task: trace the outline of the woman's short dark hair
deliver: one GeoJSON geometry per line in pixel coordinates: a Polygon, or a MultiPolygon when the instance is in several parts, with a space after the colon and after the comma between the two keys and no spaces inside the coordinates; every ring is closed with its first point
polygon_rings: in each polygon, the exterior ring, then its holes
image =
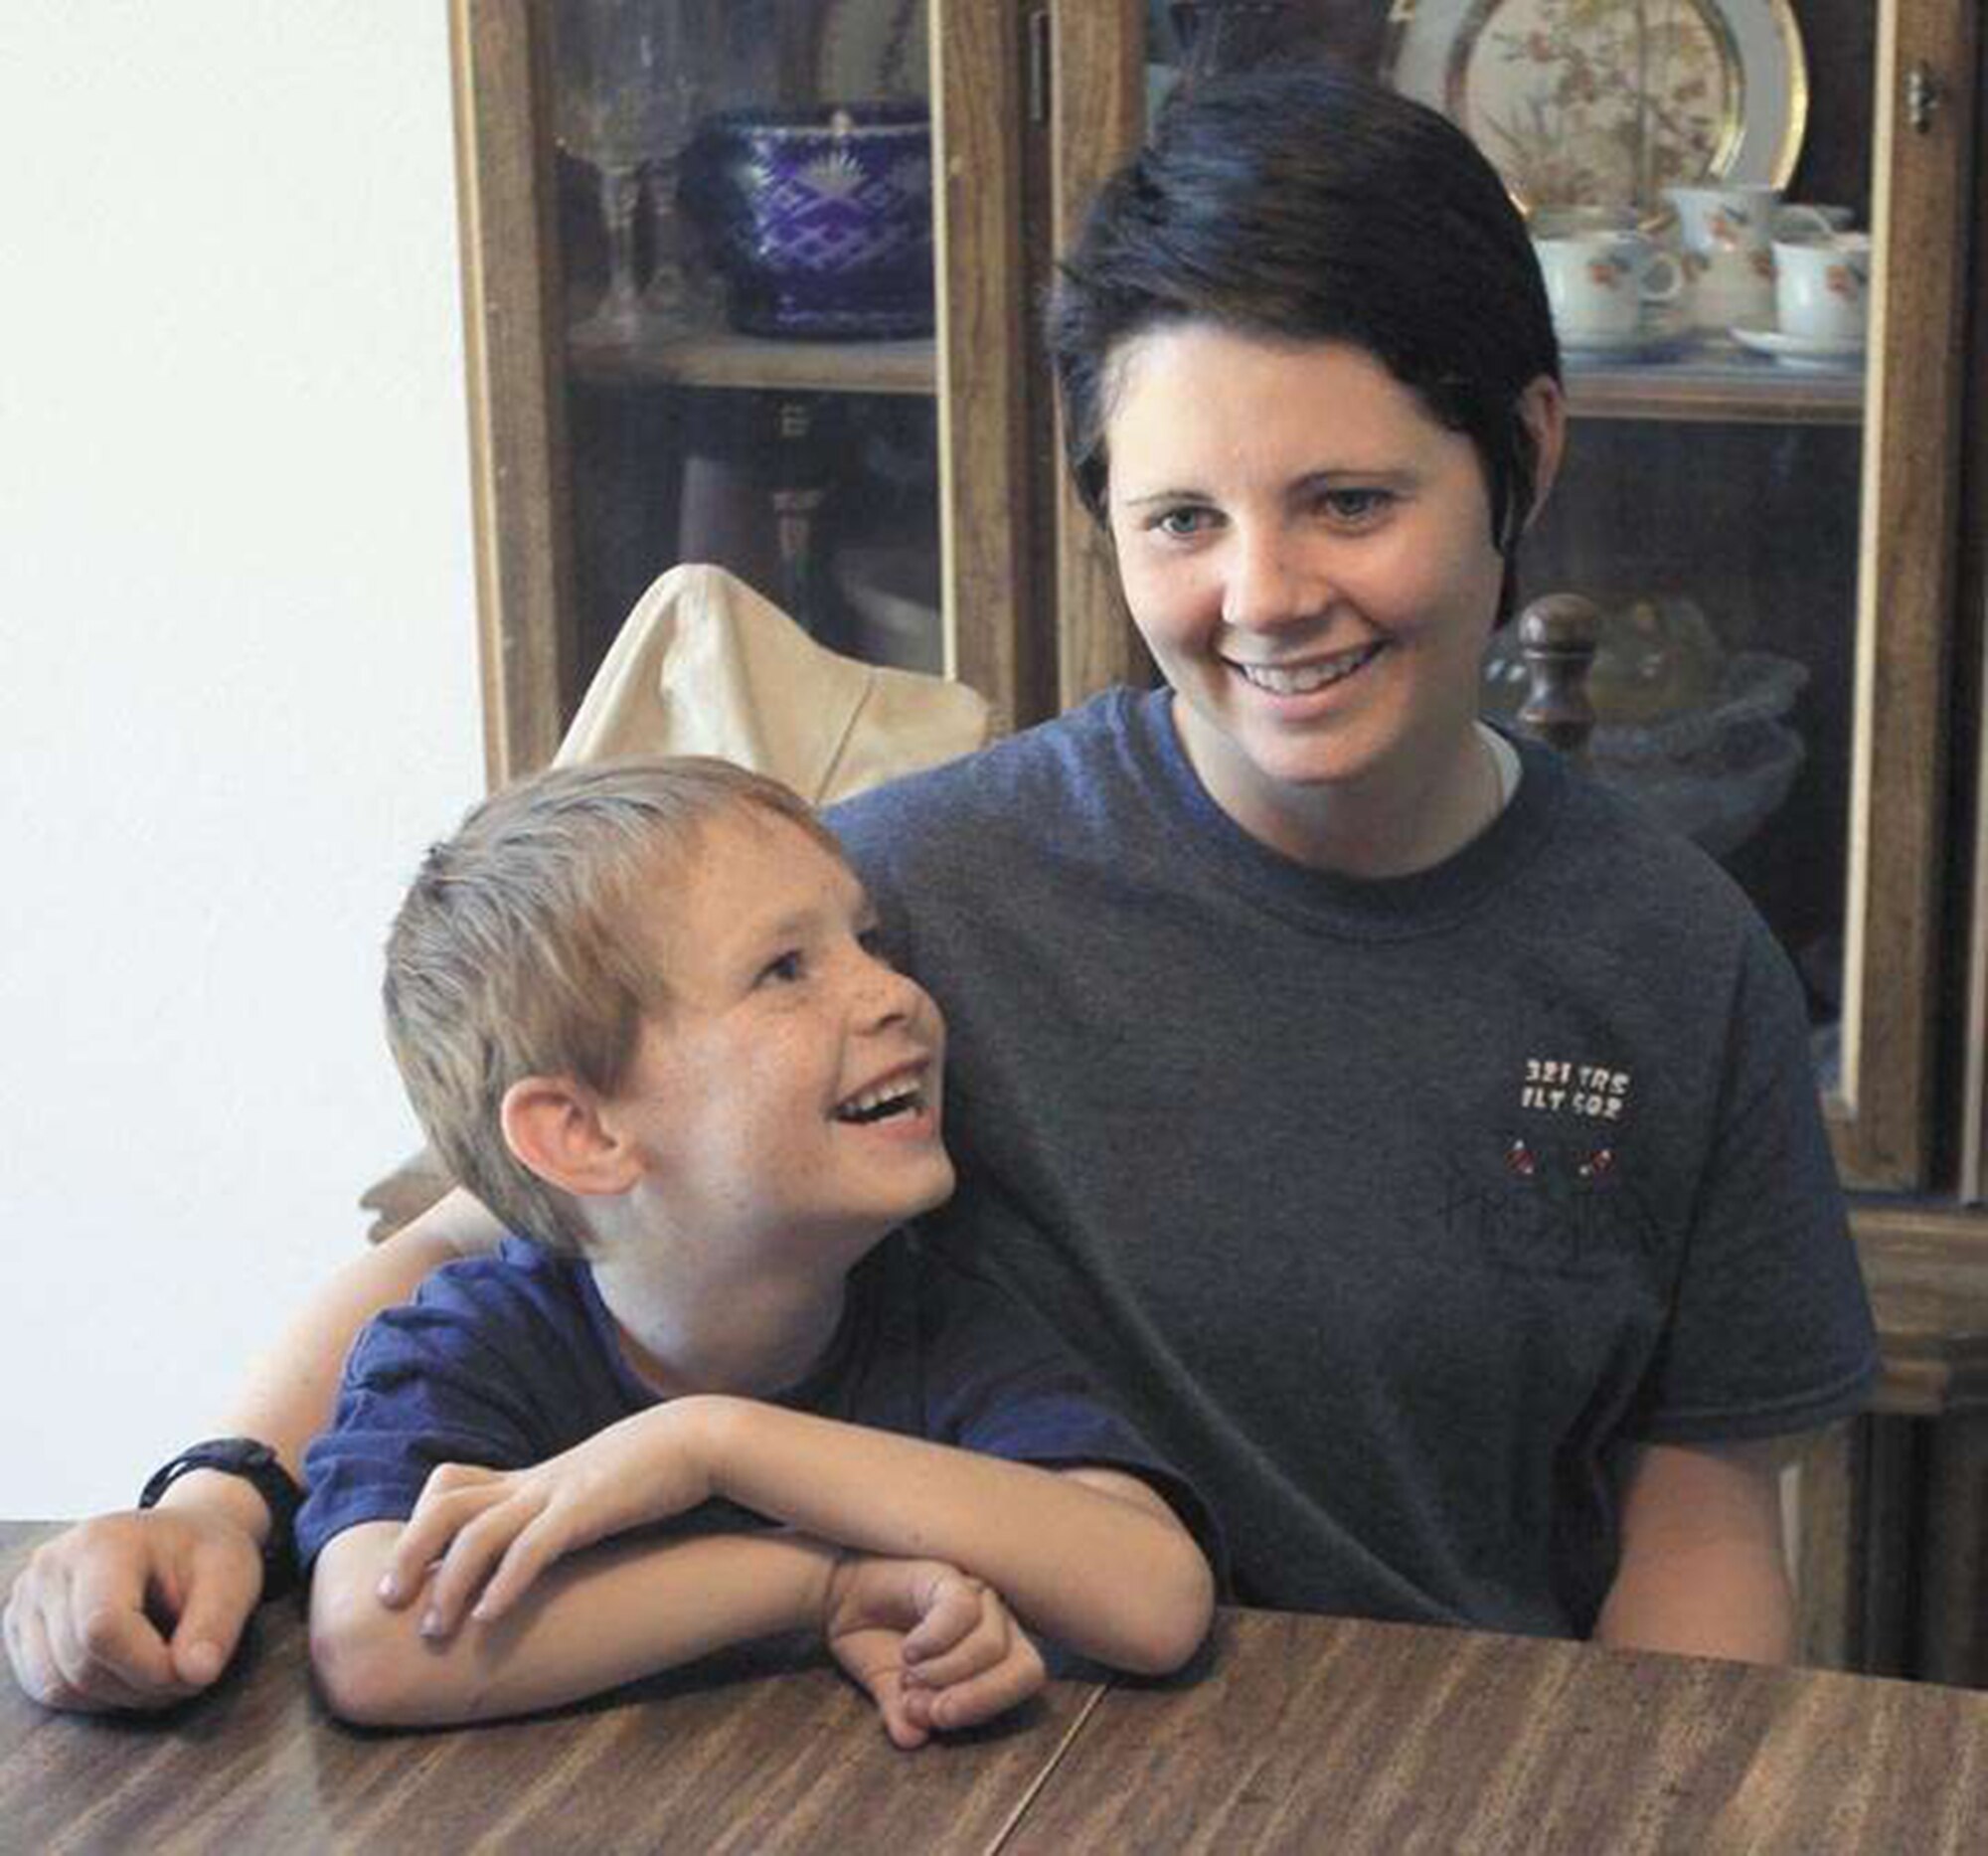
{"type": "Polygon", "coordinates": [[[1494,168],[1462,131],[1438,113],[1336,66],[1306,65],[1206,78],[1181,90],[1162,111],[1150,144],[1101,186],[1050,298],[1047,333],[1064,409],[1066,453],[1080,499],[1100,522],[1105,519],[1108,466],[1104,434],[1115,353],[1126,340],[1173,322],[1206,321],[1248,335],[1299,342],[1340,341],[1368,350],[1419,398],[1435,421],[1470,437],[1485,470],[1494,542],[1507,559],[1506,608],[1511,602],[1512,554],[1533,505],[1537,456],[1519,402],[1532,380],[1561,373],[1551,314],[1525,223],[1494,168]]]}

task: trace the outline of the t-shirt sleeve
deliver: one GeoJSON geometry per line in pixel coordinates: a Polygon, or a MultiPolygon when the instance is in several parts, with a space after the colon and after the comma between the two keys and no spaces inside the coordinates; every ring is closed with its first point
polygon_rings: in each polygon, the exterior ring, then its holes
{"type": "Polygon", "coordinates": [[[1226,1556],[1217,1521],[1196,1489],[1102,1397],[1067,1348],[1029,1310],[996,1284],[926,1251],[919,1256],[920,1347],[924,1362],[924,1434],[932,1440],[1017,1461],[1052,1467],[1103,1466],[1138,1476],[1164,1498],[1207,1555],[1220,1581],[1226,1578],[1226,1556]]]}
{"type": "Polygon", "coordinates": [[[1757,924],[1742,960],[1730,1037],[1732,1056],[1708,1172],[1701,1182],[1667,1334],[1647,1386],[1636,1434],[1646,1441],[1705,1442],[1764,1437],[1812,1429],[1861,1410],[1878,1370],[1876,1334],[1819,1105],[1800,987],[1779,947],[1757,924]]]}
{"type": "Polygon", "coordinates": [[[363,1329],[346,1363],[332,1427],[308,1446],[304,1466],[307,1494],[294,1530],[300,1562],[308,1568],[332,1536],[362,1522],[408,1518],[431,1469],[450,1460],[508,1469],[542,1459],[550,1450],[528,1389],[544,1380],[533,1359],[546,1350],[539,1326],[496,1268],[470,1267],[462,1273],[447,1267],[425,1282],[415,1302],[381,1312],[363,1329]]]}

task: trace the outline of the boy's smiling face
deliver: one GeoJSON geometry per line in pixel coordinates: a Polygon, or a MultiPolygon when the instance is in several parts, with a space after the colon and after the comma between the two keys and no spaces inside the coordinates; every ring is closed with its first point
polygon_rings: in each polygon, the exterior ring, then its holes
{"type": "Polygon", "coordinates": [[[946,1199],[954,1174],[939,1133],[943,1022],[929,995],[876,952],[874,915],[854,873],[804,832],[776,815],[737,807],[706,826],[688,851],[652,933],[671,1003],[644,1022],[637,1053],[621,1088],[604,1107],[641,1146],[646,1169],[641,1189],[672,1228],[744,1266],[805,1249],[810,1256],[844,1269],[896,1224],[946,1199]]]}

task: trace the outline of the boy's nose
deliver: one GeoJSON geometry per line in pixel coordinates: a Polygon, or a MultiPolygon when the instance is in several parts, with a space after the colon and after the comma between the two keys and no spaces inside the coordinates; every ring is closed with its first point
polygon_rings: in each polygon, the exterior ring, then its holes
{"type": "Polygon", "coordinates": [[[916,1015],[924,999],[923,991],[911,978],[887,962],[871,955],[866,955],[866,969],[858,977],[856,988],[856,1011],[859,1021],[867,1027],[876,1027],[907,1020],[916,1015]]]}

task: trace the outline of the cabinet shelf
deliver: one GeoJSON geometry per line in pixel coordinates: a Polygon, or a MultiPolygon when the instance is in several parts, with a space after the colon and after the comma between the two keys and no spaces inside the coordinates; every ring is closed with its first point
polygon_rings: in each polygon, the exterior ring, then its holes
{"type": "MultiPolygon", "coordinates": [[[[725,330],[693,335],[568,347],[570,371],[580,381],[614,386],[653,384],[743,390],[928,396],[935,392],[936,356],[932,339],[851,342],[768,339],[725,330]]],[[[1661,363],[1614,366],[1570,365],[1565,369],[1572,413],[1577,417],[1687,422],[1855,424],[1863,418],[1864,382],[1861,370],[1805,374],[1747,357],[1706,356],[1661,363]]]]}
{"type": "Polygon", "coordinates": [[[936,388],[936,353],[934,340],[823,341],[768,339],[724,330],[620,344],[569,345],[569,369],[576,378],[595,385],[671,385],[725,389],[932,396],[936,388]]]}
{"type": "MultiPolygon", "coordinates": [[[[665,385],[742,390],[929,396],[936,391],[935,345],[930,339],[859,342],[778,340],[721,331],[623,344],[574,345],[568,351],[572,375],[596,386],[665,385]]],[[[1740,423],[1855,424],[1863,418],[1864,384],[1861,372],[1803,374],[1748,359],[1712,358],[1615,367],[1574,365],[1565,371],[1574,417],[1740,423]]]]}
{"type": "Polygon", "coordinates": [[[1863,369],[1810,373],[1784,368],[1769,360],[1712,354],[1666,362],[1612,366],[1567,365],[1565,371],[1571,413],[1578,418],[1738,423],[1853,424],[1863,420],[1865,385],[1863,369]]]}

